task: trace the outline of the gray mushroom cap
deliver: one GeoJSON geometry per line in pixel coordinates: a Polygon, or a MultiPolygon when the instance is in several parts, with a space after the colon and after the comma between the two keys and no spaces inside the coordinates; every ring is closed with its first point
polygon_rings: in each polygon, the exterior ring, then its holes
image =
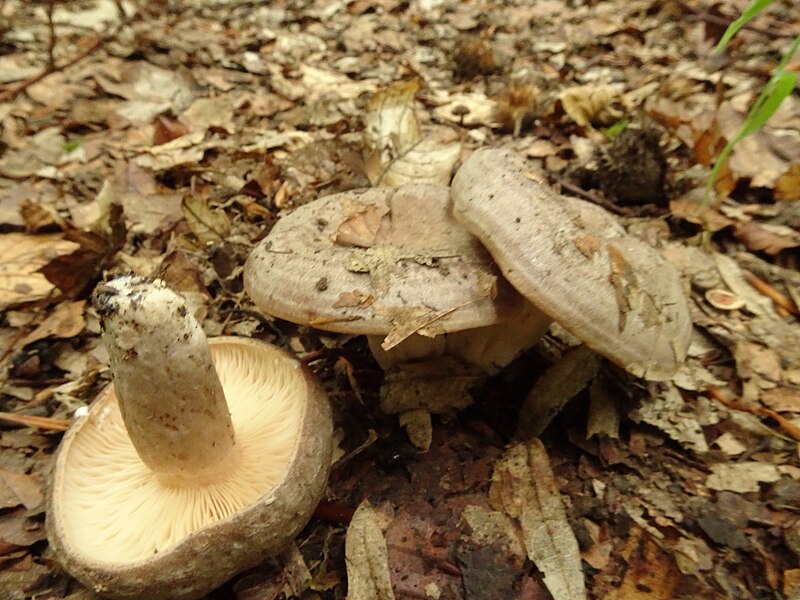
{"type": "Polygon", "coordinates": [[[287,320],[334,332],[388,336],[384,347],[391,347],[415,332],[430,336],[497,323],[519,312],[525,301],[502,279],[489,253],[452,217],[449,190],[442,186],[408,185],[398,188],[380,188],[336,194],[315,200],[282,217],[264,240],[253,251],[245,264],[244,279],[246,291],[262,311],[287,320]]]}
{"type": "Polygon", "coordinates": [[[557,194],[518,155],[506,150],[482,149],[475,152],[458,170],[452,184],[453,211],[457,219],[486,246],[510,283],[533,304],[593,349],[635,375],[655,380],[669,379],[686,356],[692,325],[679,276],[654,248],[627,233],[611,215],[593,204],[557,194]]]}

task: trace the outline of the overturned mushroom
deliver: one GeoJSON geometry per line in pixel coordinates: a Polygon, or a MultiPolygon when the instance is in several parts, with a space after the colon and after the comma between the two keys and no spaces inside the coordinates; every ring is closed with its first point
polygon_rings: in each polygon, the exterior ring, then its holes
{"type": "Polygon", "coordinates": [[[281,219],[250,255],[244,270],[245,289],[258,307],[265,312],[290,321],[340,333],[367,334],[376,359],[386,368],[394,364],[451,352],[489,371],[504,366],[545,331],[550,321],[521,298],[499,274],[491,258],[479,242],[451,217],[448,188],[409,184],[400,188],[379,188],[324,197],[300,207],[281,219]]]}
{"type": "Polygon", "coordinates": [[[94,295],[94,306],[100,315],[114,379],[64,437],[57,456],[48,512],[48,537],[58,559],[78,579],[102,596],[140,599],[196,599],[243,570],[282,550],[308,521],[325,488],[332,450],[332,427],[329,403],[318,382],[298,361],[273,346],[252,340],[224,337],[208,340],[183,301],[162,282],[125,276],[100,285],[94,295]]]}
{"type": "Polygon", "coordinates": [[[597,206],[555,193],[535,174],[531,172],[522,158],[506,150],[482,149],[475,152],[458,170],[452,184],[453,210],[457,219],[484,244],[496,261],[507,280],[534,305],[592,348],[635,375],[656,380],[670,378],[686,356],[691,330],[691,321],[679,276],[654,248],[627,233],[613,217],[597,206]]]}

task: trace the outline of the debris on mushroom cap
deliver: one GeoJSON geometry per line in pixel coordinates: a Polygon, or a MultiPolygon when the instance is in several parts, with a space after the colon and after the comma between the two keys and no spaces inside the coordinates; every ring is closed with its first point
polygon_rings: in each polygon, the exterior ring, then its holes
{"type": "Polygon", "coordinates": [[[287,320],[335,332],[362,334],[388,334],[383,347],[387,350],[415,333],[429,336],[492,324],[514,315],[525,303],[501,277],[487,251],[451,215],[448,188],[423,185],[408,185],[398,188],[380,188],[330,195],[300,207],[281,219],[248,258],[244,272],[245,288],[257,306],[267,313],[287,320]]]}
{"type": "Polygon", "coordinates": [[[613,217],[597,206],[555,193],[535,174],[531,172],[522,158],[509,151],[483,148],[475,152],[458,170],[452,184],[453,209],[456,218],[483,242],[497,262],[507,280],[536,306],[593,349],[637,376],[656,380],[670,378],[686,356],[691,330],[691,322],[681,283],[677,274],[654,248],[626,233],[613,217]]]}
{"type": "Polygon", "coordinates": [[[207,341],[180,298],[160,283],[138,278],[122,278],[101,285],[94,299],[104,327],[104,338],[116,336],[109,349],[116,381],[101,392],[85,417],[78,418],[61,443],[55,465],[48,512],[48,538],[57,557],[73,575],[102,596],[139,599],[198,598],[236,574],[281,551],[308,521],[324,490],[332,451],[331,410],[322,388],[300,362],[269,344],[226,336],[207,341]],[[195,370],[215,372],[223,395],[221,408],[193,381],[195,370]],[[212,461],[198,461],[199,472],[192,476],[192,457],[205,453],[212,457],[219,447],[223,469],[212,461]],[[135,415],[137,397],[153,412],[149,420],[135,415]],[[159,447],[140,453],[143,445],[174,435],[159,447]],[[218,419],[222,423],[213,434],[205,429],[218,419]],[[188,356],[194,367],[174,364],[188,356]],[[138,395],[155,393],[156,401],[138,395]],[[123,348],[121,361],[112,358],[123,348]]]}

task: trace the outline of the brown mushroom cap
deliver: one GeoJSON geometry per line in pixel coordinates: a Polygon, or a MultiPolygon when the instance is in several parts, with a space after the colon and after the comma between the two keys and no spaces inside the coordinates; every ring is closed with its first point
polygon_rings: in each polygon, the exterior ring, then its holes
{"type": "Polygon", "coordinates": [[[450,198],[448,188],[424,185],[409,185],[398,188],[378,188],[324,197],[300,207],[279,220],[266,238],[255,248],[246,262],[244,274],[245,288],[257,306],[267,313],[293,322],[335,332],[361,334],[396,334],[398,341],[416,332],[430,336],[492,324],[516,314],[524,302],[501,277],[487,251],[450,215],[450,198]]]}
{"type": "Polygon", "coordinates": [[[555,193],[528,167],[523,159],[510,151],[494,149],[482,149],[475,152],[458,170],[452,184],[453,210],[457,219],[487,247],[509,282],[534,305],[592,348],[635,375],[657,380],[670,378],[686,355],[692,326],[682,286],[677,274],[655,249],[627,233],[612,216],[597,206],[555,193]]]}
{"type": "MultiPolygon", "coordinates": [[[[59,561],[78,579],[101,596],[147,600],[197,598],[246,569],[281,551],[308,521],[325,488],[332,450],[331,412],[326,395],[312,374],[297,360],[274,346],[253,340],[225,337],[206,341],[184,303],[159,282],[124,277],[111,291],[123,296],[132,312],[149,312],[149,298],[167,296],[162,313],[169,321],[159,324],[125,314],[119,331],[122,362],[146,371],[158,360],[157,373],[114,371],[117,378],[124,373],[130,382],[105,387],[85,417],[79,417],[62,440],[56,460],[49,499],[47,526],[50,543],[59,561]],[[182,370],[170,365],[182,342],[194,348],[182,354],[191,356],[198,372],[216,371],[226,406],[215,407],[199,384],[169,376],[182,370]],[[224,468],[202,469],[192,478],[192,456],[204,448],[224,447],[225,431],[218,445],[210,434],[203,436],[205,415],[232,424],[232,446],[224,448],[224,468]],[[160,397],[151,406],[164,414],[151,414],[154,431],[137,431],[148,423],[122,411],[134,412],[140,408],[126,403],[145,390],[160,397]],[[140,449],[151,440],[160,450],[142,457],[140,449]],[[178,331],[187,331],[170,345],[164,342],[178,331]],[[206,347],[210,352],[208,363],[203,358],[206,347]],[[167,438],[171,435],[182,442],[174,444],[167,438]],[[122,403],[122,390],[129,399],[122,403]]],[[[118,349],[109,347],[112,359],[118,349]]]]}

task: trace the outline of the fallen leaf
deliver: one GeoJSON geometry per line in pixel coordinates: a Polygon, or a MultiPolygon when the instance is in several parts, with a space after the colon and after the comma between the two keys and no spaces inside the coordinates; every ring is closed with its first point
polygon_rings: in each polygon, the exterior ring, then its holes
{"type": "Polygon", "coordinates": [[[460,410],[472,404],[472,398],[467,391],[482,377],[475,368],[469,367],[450,357],[443,357],[404,365],[400,368],[390,370],[386,375],[380,391],[380,399],[381,409],[387,414],[396,414],[421,409],[436,414],[460,410]]]}
{"type": "Polygon", "coordinates": [[[430,413],[423,409],[417,409],[402,413],[399,417],[399,424],[406,429],[406,432],[412,444],[421,451],[426,452],[430,449],[433,431],[430,413]]]}
{"type": "Polygon", "coordinates": [[[460,156],[461,145],[454,133],[445,127],[428,130],[424,136],[415,114],[415,95],[419,88],[418,81],[394,83],[373,95],[367,105],[365,139],[368,148],[365,160],[366,173],[372,185],[392,187],[410,183],[448,184],[453,166],[460,156]]]}
{"type": "Polygon", "coordinates": [[[85,324],[83,316],[86,300],[72,302],[63,302],[57,305],[51,314],[34,330],[23,339],[20,345],[24,346],[42,339],[51,338],[67,339],[77,335],[83,331],[85,324]]]}
{"type": "Polygon", "coordinates": [[[759,491],[761,483],[771,483],[777,481],[781,476],[777,466],[769,463],[754,461],[735,463],[722,463],[711,466],[711,472],[706,481],[706,486],[711,489],[719,491],[723,490],[742,493],[759,491]]]}
{"type": "Polygon", "coordinates": [[[221,242],[227,238],[231,229],[231,223],[226,213],[221,209],[212,209],[207,198],[190,194],[184,197],[181,206],[184,216],[192,232],[202,244],[221,242]]]}
{"type": "Polygon", "coordinates": [[[616,395],[614,389],[604,376],[594,378],[590,387],[589,396],[589,413],[587,419],[587,439],[597,435],[602,435],[614,439],[619,438],[620,413],[616,395]]]}
{"type": "Polygon", "coordinates": [[[561,410],[565,404],[587,386],[596,375],[600,364],[599,356],[587,347],[581,345],[564,354],[562,358],[548,369],[536,382],[527,395],[520,412],[516,435],[517,439],[526,439],[539,436],[561,410]]]}
{"type": "Polygon", "coordinates": [[[587,597],[578,543],[567,519],[566,511],[552,472],[546,451],[540,440],[534,438],[528,442],[511,447],[496,464],[489,493],[490,505],[496,510],[503,511],[518,522],[528,556],[544,575],[544,582],[554,600],[583,600],[587,597]]]}
{"type": "Polygon", "coordinates": [[[87,294],[113,259],[117,252],[123,248],[127,238],[127,231],[124,223],[122,207],[118,204],[113,204],[110,209],[109,216],[110,234],[69,229],[64,235],[65,239],[79,243],[79,248],[67,255],[59,256],[42,267],[38,270],[68,298],[74,299],[87,294]]]}
{"type": "Polygon", "coordinates": [[[622,100],[621,91],[619,86],[607,84],[590,84],[588,85],[571,87],[561,92],[559,98],[565,113],[577,124],[584,127],[591,124],[606,126],[610,125],[619,120],[624,114],[614,106],[622,100]]]}
{"type": "Polygon", "coordinates": [[[795,230],[789,227],[758,222],[751,220],[737,226],[734,232],[735,237],[746,245],[750,251],[763,251],[769,254],[777,254],[783,250],[800,246],[800,234],[795,230]]]}
{"type": "Polygon", "coordinates": [[[345,545],[345,557],[348,580],[347,600],[393,600],[394,596],[391,583],[388,559],[388,549],[383,532],[387,524],[383,523],[379,513],[373,509],[369,502],[365,500],[359,506],[354,514],[347,531],[345,545]]]}
{"type": "Polygon", "coordinates": [[[0,469],[0,507],[5,508],[11,508],[22,505],[29,510],[37,509],[44,501],[43,484],[42,479],[36,475],[32,475],[0,469]]]}
{"type": "Polygon", "coordinates": [[[708,444],[703,431],[697,419],[686,403],[677,387],[670,382],[657,383],[652,381],[648,386],[649,395],[643,399],[640,406],[633,414],[635,418],[655,427],[667,434],[670,438],[695,451],[700,453],[708,451],[708,444]]]}
{"type": "Polygon", "coordinates": [[[30,235],[18,233],[0,234],[0,256],[4,257],[0,263],[0,309],[4,309],[14,304],[39,300],[51,292],[54,287],[45,276],[37,271],[58,256],[67,255],[79,246],[75,243],[66,239],[61,235],[30,235]]]}
{"type": "Polygon", "coordinates": [[[384,216],[390,211],[389,206],[362,205],[355,213],[348,216],[331,236],[333,242],[343,246],[352,246],[364,248],[370,247],[374,244],[384,216]]]}

